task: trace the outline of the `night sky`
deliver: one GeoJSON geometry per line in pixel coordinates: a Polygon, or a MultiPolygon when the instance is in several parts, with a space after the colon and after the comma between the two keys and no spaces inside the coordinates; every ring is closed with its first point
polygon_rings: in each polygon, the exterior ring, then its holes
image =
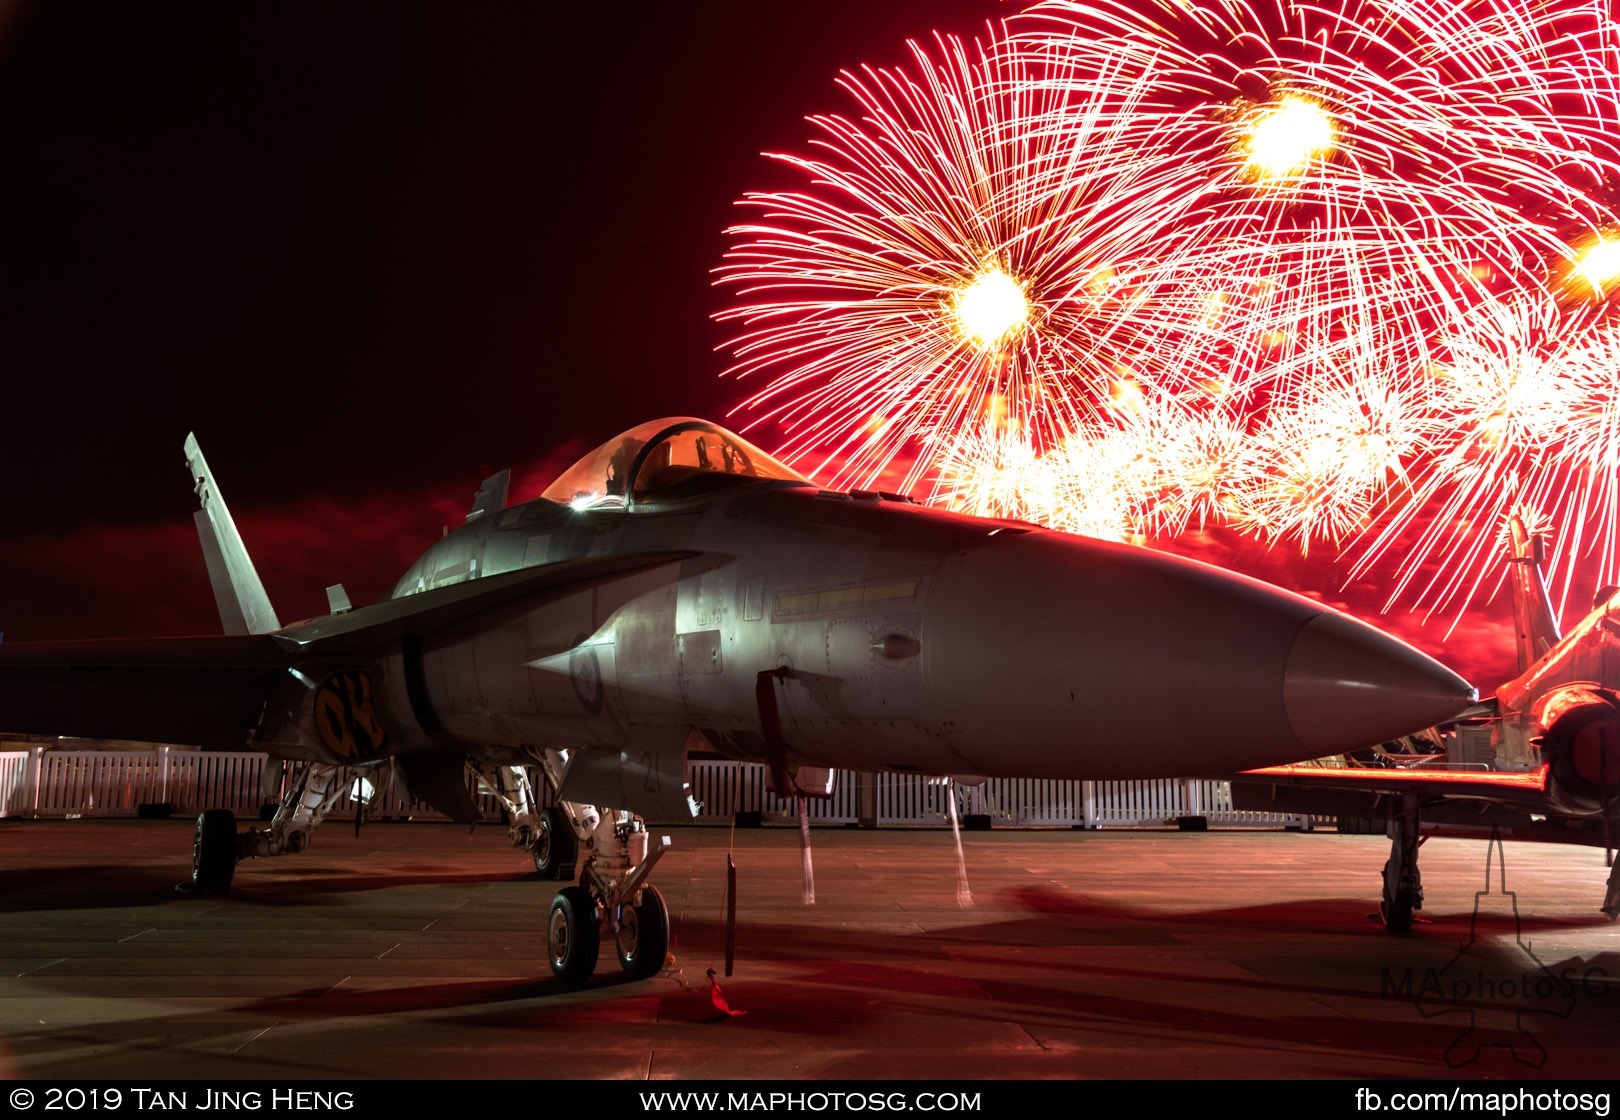
{"type": "MultiPolygon", "coordinates": [[[[675,413],[724,420],[743,387],[719,378],[727,329],[710,321],[724,298],[709,285],[737,197],[777,182],[761,151],[804,149],[807,114],[848,108],[834,81],[839,68],[904,62],[906,37],[973,32],[1009,10],[989,0],[824,1],[814,5],[688,3],[592,5],[573,12],[536,4],[0,4],[0,367],[8,389],[0,625],[8,640],[212,632],[218,625],[192,523],[180,443],[195,428],[284,622],[324,611],[323,585],[343,580],[357,604],[375,600],[445,525],[459,523],[481,478],[514,466],[514,498],[532,497],[577,454],[644,419],[675,413]]],[[[1396,615],[1375,620],[1441,656],[1488,691],[1511,655],[1501,604],[1442,645],[1443,626],[1396,615]]],[[[1339,567],[1207,537],[1197,552],[1369,614],[1380,589],[1339,590],[1339,567]]]]}

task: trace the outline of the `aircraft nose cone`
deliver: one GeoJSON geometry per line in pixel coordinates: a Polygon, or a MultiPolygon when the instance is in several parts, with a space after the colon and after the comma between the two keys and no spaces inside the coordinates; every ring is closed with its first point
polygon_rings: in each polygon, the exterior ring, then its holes
{"type": "Polygon", "coordinates": [[[1304,746],[1321,756],[1343,750],[1346,741],[1372,745],[1455,716],[1478,697],[1474,689],[1463,678],[1409,646],[1343,615],[1321,614],[1305,624],[1292,644],[1285,666],[1283,697],[1288,722],[1304,746]]]}
{"type": "Polygon", "coordinates": [[[929,700],[922,710],[961,760],[959,772],[991,775],[1120,779],[1228,773],[1361,749],[1452,717],[1467,707],[1473,692],[1466,682],[1419,651],[1365,623],[1326,609],[1322,604],[1242,576],[1146,549],[1051,533],[1032,532],[963,551],[942,565],[929,591],[928,616],[920,625],[917,663],[928,681],[929,700]]]}

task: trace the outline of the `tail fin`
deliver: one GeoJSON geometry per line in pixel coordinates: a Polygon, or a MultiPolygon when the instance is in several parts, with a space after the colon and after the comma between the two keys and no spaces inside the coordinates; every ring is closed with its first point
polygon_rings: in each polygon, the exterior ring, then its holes
{"type": "Polygon", "coordinates": [[[470,522],[488,514],[499,512],[506,508],[510,477],[510,468],[491,476],[483,482],[475,497],[472,509],[466,516],[466,520],[470,522]]]}
{"type": "Polygon", "coordinates": [[[218,607],[226,634],[265,634],[281,629],[280,623],[204,458],[194,434],[188,434],[184,447],[186,459],[202,507],[194,516],[218,607]]]}
{"type": "Polygon", "coordinates": [[[1546,587],[1542,565],[1544,559],[1541,538],[1529,533],[1522,518],[1516,513],[1508,519],[1512,545],[1512,588],[1519,672],[1523,673],[1557,644],[1561,636],[1546,587]]]}

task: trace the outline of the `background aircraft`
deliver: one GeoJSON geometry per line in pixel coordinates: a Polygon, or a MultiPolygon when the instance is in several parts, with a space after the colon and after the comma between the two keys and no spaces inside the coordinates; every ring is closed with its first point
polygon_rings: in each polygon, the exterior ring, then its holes
{"type": "Polygon", "coordinates": [[[665,960],[668,914],[647,877],[659,856],[639,818],[691,815],[684,761],[694,746],[767,764],[776,793],[826,793],[833,768],[1012,777],[1141,778],[1237,770],[1345,750],[1451,718],[1475,698],[1469,684],[1435,661],[1366,624],[1259,581],[1145,549],[928,509],[891,494],[824,491],[737,436],[703,420],[672,418],[639,425],[583,457],[537,499],[508,508],[504,473],[484,482],[464,525],[427,549],[382,602],[354,610],[340,586],[329,589],[330,615],[281,626],[194,439],[185,448],[202,507],[196,516],[226,636],[0,646],[0,724],[15,730],[262,749],[291,763],[271,827],[237,836],[231,813],[209,810],[199,819],[193,885],[202,891],[228,888],[238,856],[298,851],[336,799],[339,768],[358,767],[381,789],[395,772],[411,794],[458,820],[474,820],[468,769],[505,801],[514,835],[543,875],[581,880],[556,894],[547,928],[553,971],[574,980],[593,971],[604,927],[631,976],[650,976],[665,960]],[[557,788],[558,807],[538,809],[530,768],[557,788]]]}
{"type": "Polygon", "coordinates": [[[1421,824],[1495,827],[1515,836],[1609,848],[1610,873],[1602,909],[1611,919],[1620,916],[1620,868],[1612,863],[1620,808],[1620,588],[1603,588],[1592,611],[1566,635],[1560,634],[1544,581],[1541,545],[1517,516],[1510,519],[1512,582],[1519,672],[1468,720],[1458,724],[1440,755],[1439,737],[1429,739],[1430,753],[1357,752],[1358,763],[1335,769],[1307,766],[1269,768],[1231,786],[1236,807],[1388,820],[1393,852],[1385,868],[1381,913],[1391,931],[1408,930],[1423,898],[1418,862],[1421,824]]]}

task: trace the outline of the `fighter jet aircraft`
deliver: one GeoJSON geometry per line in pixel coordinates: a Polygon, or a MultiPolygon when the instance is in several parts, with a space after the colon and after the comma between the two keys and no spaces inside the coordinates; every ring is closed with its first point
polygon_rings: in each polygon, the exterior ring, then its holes
{"type": "MultiPolygon", "coordinates": [[[[1450,733],[1444,754],[1356,752],[1363,764],[1331,769],[1309,766],[1269,767],[1231,783],[1234,807],[1357,818],[1386,819],[1393,846],[1384,873],[1381,913],[1390,931],[1408,931],[1423,900],[1418,854],[1422,826],[1474,826],[1513,836],[1614,848],[1620,837],[1620,588],[1604,588],[1590,613],[1566,635],[1560,635],[1545,584],[1541,544],[1515,516],[1510,523],[1512,580],[1519,674],[1450,733]]],[[[1611,870],[1602,909],[1612,920],[1620,915],[1620,863],[1611,870]]]]}
{"type": "Polygon", "coordinates": [[[641,819],[691,816],[685,759],[694,747],[767,764],[776,793],[825,792],[834,767],[941,775],[1137,778],[1229,771],[1313,757],[1401,734],[1455,715],[1475,698],[1469,684],[1423,654],[1361,622],[1261,582],[1149,550],[930,509],[894,494],[826,491],[731,432],[703,420],[668,418],[637,426],[585,456],[534,500],[508,507],[506,474],[486,480],[464,525],[433,544],[380,603],[352,610],[341,588],[330,589],[331,615],[281,626],[193,438],[186,444],[204,550],[228,633],[224,636],[0,646],[0,725],[12,730],[262,749],[291,766],[271,827],[238,835],[230,813],[214,810],[199,818],[193,886],[225,890],[239,857],[297,851],[335,799],[339,768],[398,773],[411,794],[456,819],[473,819],[468,768],[505,800],[515,841],[529,848],[541,875],[581,880],[556,894],[547,927],[551,967],[573,981],[592,973],[604,928],[631,976],[651,976],[664,962],[669,917],[647,877],[663,848],[651,845],[641,819]],[[541,810],[528,775],[537,769],[555,789],[559,805],[541,810]]]}

